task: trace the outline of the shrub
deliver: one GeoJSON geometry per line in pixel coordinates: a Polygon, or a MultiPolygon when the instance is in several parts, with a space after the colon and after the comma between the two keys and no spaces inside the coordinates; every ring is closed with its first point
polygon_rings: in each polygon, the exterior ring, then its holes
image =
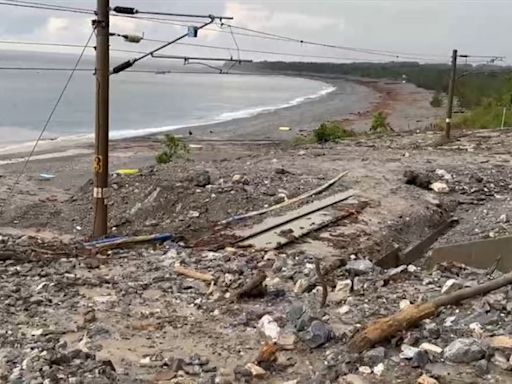
{"type": "Polygon", "coordinates": [[[372,119],[372,123],[370,128],[370,132],[375,133],[387,133],[393,130],[387,120],[387,116],[383,111],[379,111],[374,114],[372,119]]]}
{"type": "Polygon", "coordinates": [[[317,143],[338,142],[350,137],[354,136],[353,132],[342,127],[340,123],[336,122],[323,122],[318,128],[313,131],[314,138],[317,143]]]}
{"type": "Polygon", "coordinates": [[[190,151],[188,145],[181,139],[169,134],[165,134],[162,143],[162,148],[161,152],[156,155],[155,159],[158,164],[166,164],[178,158],[184,158],[190,151]]]}
{"type": "Polygon", "coordinates": [[[442,107],[443,103],[443,101],[441,95],[439,91],[436,91],[433,95],[431,101],[430,100],[430,105],[435,108],[437,108],[442,107]]]}

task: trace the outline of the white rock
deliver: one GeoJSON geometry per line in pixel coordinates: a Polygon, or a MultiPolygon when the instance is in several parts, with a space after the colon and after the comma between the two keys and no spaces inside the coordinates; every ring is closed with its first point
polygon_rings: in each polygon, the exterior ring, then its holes
{"type": "Polygon", "coordinates": [[[366,366],[360,366],[358,369],[359,372],[363,374],[368,374],[368,375],[372,373],[372,369],[370,367],[366,366]]]}
{"type": "Polygon", "coordinates": [[[506,214],[502,214],[499,218],[498,221],[501,223],[507,223],[508,221],[508,216],[506,214]]]}
{"type": "Polygon", "coordinates": [[[442,169],[436,169],[435,173],[439,176],[440,176],[444,179],[448,181],[454,180],[453,179],[452,175],[447,172],[446,170],[442,169]]]}
{"type": "Polygon", "coordinates": [[[484,331],[481,325],[477,322],[474,322],[469,325],[469,328],[473,331],[473,335],[477,338],[481,338],[483,336],[484,332],[484,331]]]}
{"type": "Polygon", "coordinates": [[[350,310],[351,309],[349,305],[344,305],[342,306],[337,310],[338,314],[342,315],[348,313],[350,310]]]}
{"type": "Polygon", "coordinates": [[[413,273],[419,270],[419,268],[411,264],[407,266],[407,271],[411,273],[413,273]]]}
{"type": "Polygon", "coordinates": [[[400,358],[409,360],[413,358],[413,356],[417,353],[419,349],[406,344],[402,344],[401,347],[402,352],[399,354],[400,358]]]}
{"type": "Polygon", "coordinates": [[[278,325],[270,315],[265,315],[259,320],[258,325],[258,329],[270,339],[274,342],[278,340],[281,331],[279,326],[278,325]]]}
{"type": "Polygon", "coordinates": [[[441,354],[443,352],[443,348],[440,347],[434,344],[433,344],[425,342],[419,346],[420,349],[435,355],[441,354]]]}
{"type": "Polygon", "coordinates": [[[234,183],[241,181],[242,177],[243,176],[239,174],[235,174],[232,178],[232,182],[236,182],[234,183]]]}
{"type": "Polygon", "coordinates": [[[442,294],[446,294],[451,293],[462,288],[463,286],[462,282],[458,281],[454,279],[449,279],[444,285],[441,290],[441,291],[442,294]]]}
{"type": "Polygon", "coordinates": [[[198,211],[194,211],[192,210],[188,212],[188,217],[191,218],[196,218],[200,216],[200,213],[198,211]]]}
{"type": "Polygon", "coordinates": [[[456,318],[456,316],[450,316],[446,318],[444,323],[443,325],[447,327],[448,327],[452,326],[454,321],[456,318]]]}
{"type": "Polygon", "coordinates": [[[339,303],[346,299],[350,294],[350,290],[352,286],[352,281],[348,279],[346,280],[338,281],[334,291],[328,297],[329,301],[335,303],[339,303]]]}
{"type": "Polygon", "coordinates": [[[294,288],[294,292],[297,293],[302,293],[304,289],[308,284],[308,280],[306,279],[298,279],[296,283],[294,288]]]}
{"type": "Polygon", "coordinates": [[[410,301],[405,299],[400,301],[399,306],[400,310],[402,310],[411,305],[410,301]]]}
{"type": "Polygon", "coordinates": [[[265,376],[266,372],[264,369],[253,363],[249,363],[244,367],[246,368],[252,373],[253,377],[257,378],[261,378],[265,376]]]}
{"type": "Polygon", "coordinates": [[[378,376],[381,376],[385,368],[384,364],[383,363],[379,363],[378,365],[373,368],[373,373],[378,376]]]}
{"type": "Polygon", "coordinates": [[[435,182],[430,185],[430,187],[431,189],[438,193],[448,193],[450,190],[447,184],[443,182],[435,182]]]}

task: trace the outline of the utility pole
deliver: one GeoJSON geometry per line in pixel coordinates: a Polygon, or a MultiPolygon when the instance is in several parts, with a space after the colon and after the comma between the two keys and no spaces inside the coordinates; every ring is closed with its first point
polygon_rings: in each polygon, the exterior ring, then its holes
{"type": "Polygon", "coordinates": [[[454,93],[455,84],[456,78],[456,74],[457,58],[458,54],[455,48],[452,53],[451,66],[451,74],[449,84],[449,90],[447,106],[446,121],[445,131],[444,134],[446,139],[450,139],[452,114],[454,93]]]}
{"type": "Polygon", "coordinates": [[[105,236],[108,230],[107,223],[108,174],[108,169],[109,161],[108,157],[109,147],[109,69],[110,65],[109,54],[109,17],[110,7],[109,0],[97,0],[97,18],[94,22],[94,26],[96,31],[96,67],[95,71],[96,81],[96,111],[95,134],[95,155],[93,164],[94,174],[93,205],[94,218],[93,235],[95,238],[105,236]]]}

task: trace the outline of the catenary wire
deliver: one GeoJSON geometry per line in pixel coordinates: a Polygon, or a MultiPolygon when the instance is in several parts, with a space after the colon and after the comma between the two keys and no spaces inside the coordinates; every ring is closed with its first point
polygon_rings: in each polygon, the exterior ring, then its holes
{"type": "Polygon", "coordinates": [[[24,162],[22,167],[10,189],[10,190],[6,199],[4,202],[4,206],[12,197],[14,193],[16,187],[20,179],[25,171],[30,160],[35,151],[37,146],[44,134],[50,122],[68,87],[75,73],[82,58],[91,39],[94,34],[94,29],[93,29],[86,42],[76,61],[74,66],[71,71],[59,95],[46,120],[29,154],[24,162]]]}

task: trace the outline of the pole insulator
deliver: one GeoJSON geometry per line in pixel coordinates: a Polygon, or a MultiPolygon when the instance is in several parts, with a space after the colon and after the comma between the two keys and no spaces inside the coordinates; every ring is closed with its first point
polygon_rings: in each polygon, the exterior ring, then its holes
{"type": "Polygon", "coordinates": [[[123,14],[134,15],[138,13],[138,11],[136,8],[130,7],[116,6],[111,10],[116,13],[123,14]]]}

